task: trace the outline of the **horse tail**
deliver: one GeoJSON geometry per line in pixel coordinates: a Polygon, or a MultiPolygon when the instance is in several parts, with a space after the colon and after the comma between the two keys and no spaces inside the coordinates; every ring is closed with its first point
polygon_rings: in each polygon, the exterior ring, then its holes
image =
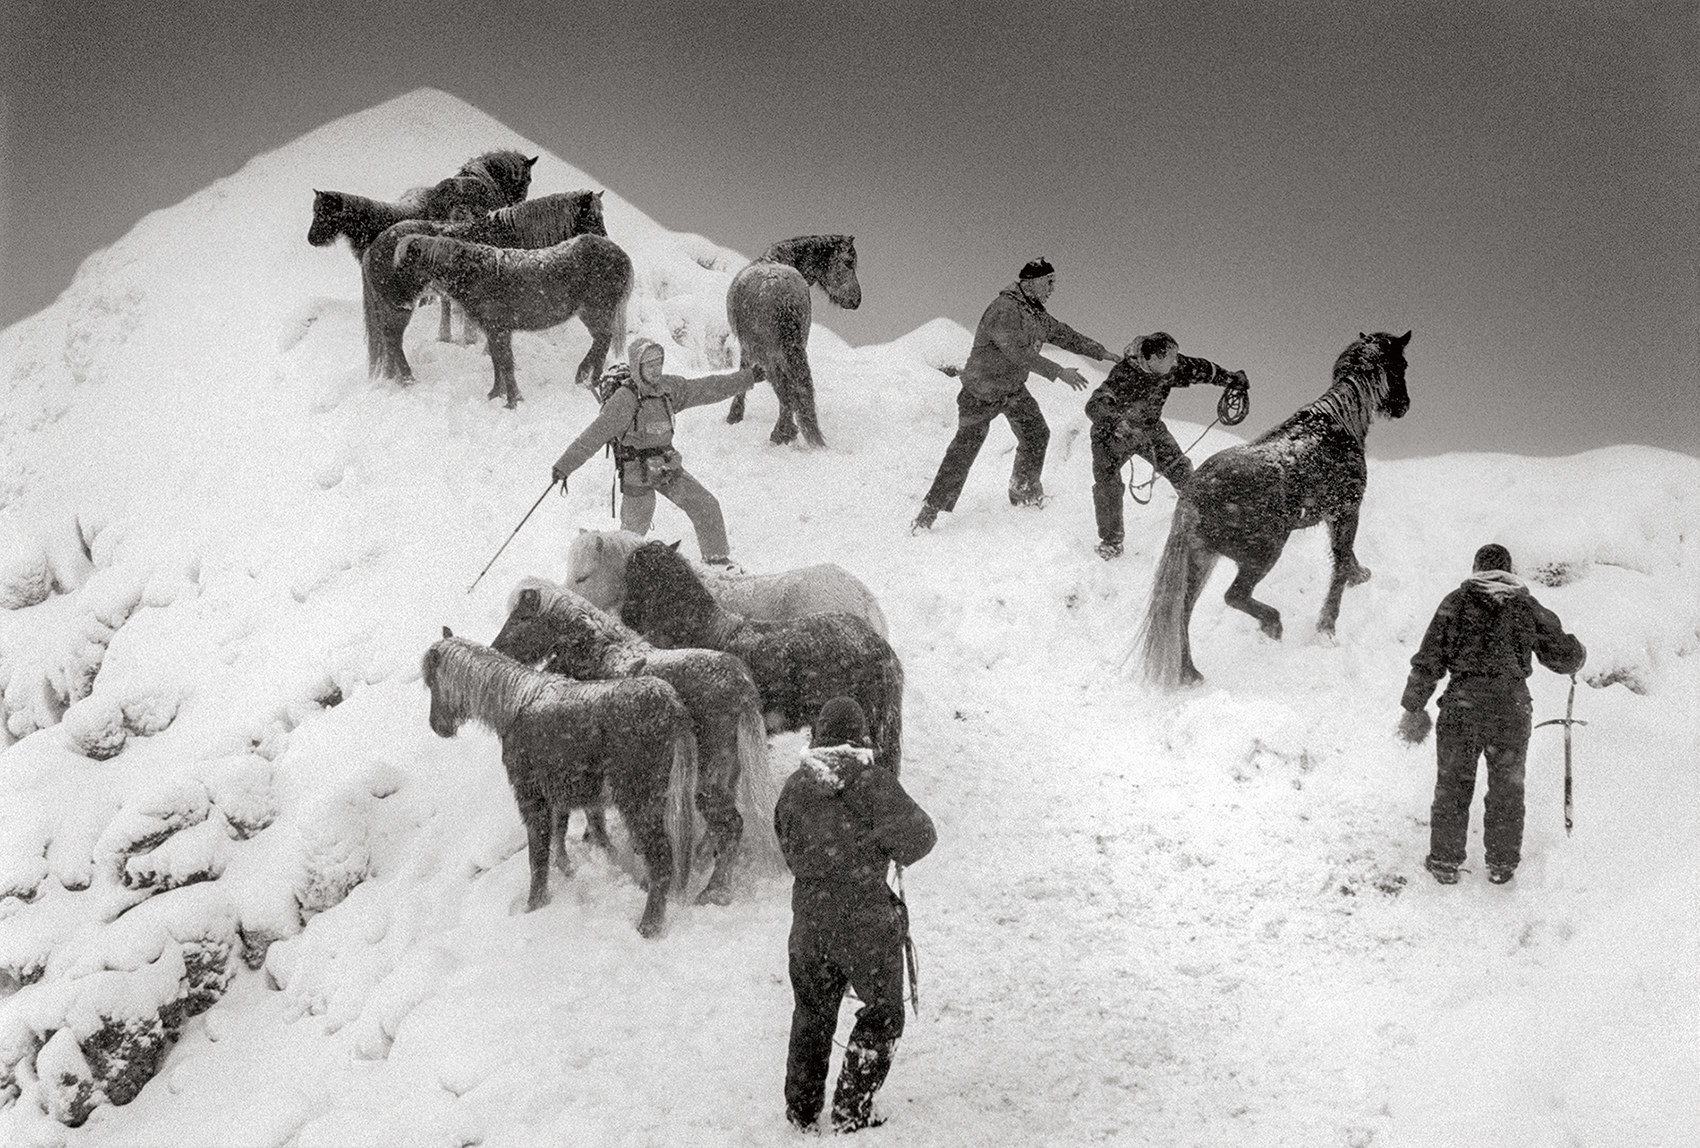
{"type": "MultiPolygon", "coordinates": [[[[1172,520],[1170,532],[1153,578],[1150,600],[1145,618],[1129,650],[1141,649],[1145,679],[1155,684],[1172,687],[1182,684],[1189,618],[1187,593],[1195,546],[1195,533],[1200,517],[1197,507],[1184,497],[1178,501],[1172,520]]],[[[1207,573],[1215,558],[1212,554],[1200,577],[1207,573]]]]}
{"type": "Polygon", "coordinates": [[[876,705],[869,710],[870,732],[874,745],[876,763],[887,769],[896,777],[900,772],[902,749],[902,707],[904,683],[904,673],[899,657],[882,639],[879,644],[884,647],[884,655],[877,668],[876,705]]]}
{"type": "Polygon", "coordinates": [[[628,265],[628,271],[623,289],[613,308],[610,341],[610,353],[619,360],[624,360],[626,353],[628,325],[628,308],[634,285],[635,276],[628,265]]]}
{"type": "Polygon", "coordinates": [[[671,763],[663,817],[664,825],[672,854],[673,866],[671,890],[675,896],[684,896],[690,882],[695,844],[701,833],[700,819],[696,806],[699,760],[698,745],[688,715],[681,704],[671,746],[671,763]]]}
{"type": "Polygon", "coordinates": [[[779,790],[769,764],[765,722],[758,702],[744,707],[739,716],[736,739],[738,760],[740,769],[735,802],[743,821],[743,843],[748,856],[777,859],[781,856],[773,824],[773,818],[779,790]]]}

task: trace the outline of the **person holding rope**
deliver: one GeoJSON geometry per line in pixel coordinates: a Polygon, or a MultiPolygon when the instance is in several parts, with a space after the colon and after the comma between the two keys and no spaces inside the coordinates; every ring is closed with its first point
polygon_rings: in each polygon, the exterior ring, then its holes
{"type": "Polygon", "coordinates": [[[888,870],[920,861],[934,846],[937,834],[929,815],[907,795],[896,775],[874,763],[864,712],[853,698],[839,697],[826,702],[812,726],[810,744],[799,767],[785,783],[775,807],[774,826],[786,862],[794,877],[788,961],[794,1000],[784,1090],[787,1119],[804,1132],[818,1127],[841,1000],[848,986],[862,1003],[848,1040],[832,1103],[831,1120],[835,1132],[851,1132],[883,1122],[872,1111],[872,1099],[886,1078],[904,1023],[904,973],[908,936],[907,906],[887,883],[888,870]]]}
{"type": "Polygon", "coordinates": [[[703,562],[733,568],[723,516],[717,499],[683,468],[681,457],[673,445],[676,411],[714,403],[745,392],[763,377],[759,367],[693,379],[663,373],[664,349],[647,338],[636,338],[628,345],[629,372],[616,368],[603,377],[607,387],[600,413],[555,462],[551,473],[565,495],[569,477],[603,446],[612,444],[621,494],[620,518],[622,529],[641,535],[647,534],[654,514],[657,491],[685,511],[695,531],[703,562]]]}
{"type": "Polygon", "coordinates": [[[1475,552],[1471,577],[1443,598],[1415,654],[1401,701],[1403,713],[1397,732],[1409,744],[1421,744],[1432,725],[1425,706],[1441,676],[1451,676],[1439,702],[1440,716],[1437,728],[1437,778],[1431,812],[1431,847],[1424,865],[1440,884],[1455,884],[1464,859],[1478,759],[1486,758],[1488,778],[1484,817],[1484,844],[1489,880],[1498,885],[1510,881],[1519,863],[1525,811],[1524,777],[1533,703],[1525,680],[1532,674],[1531,654],[1553,672],[1574,675],[1586,661],[1586,649],[1513,573],[1511,557],[1505,546],[1488,543],[1475,552]]]}
{"type": "Polygon", "coordinates": [[[1208,383],[1239,393],[1241,411],[1249,384],[1244,371],[1229,371],[1210,361],[1180,354],[1177,340],[1161,330],[1131,342],[1104,382],[1090,396],[1084,408],[1091,422],[1093,500],[1099,542],[1095,552],[1107,561],[1122,554],[1124,537],[1121,467],[1139,454],[1179,492],[1191,476],[1193,466],[1161,419],[1164,405],[1172,388],[1208,383]]]}

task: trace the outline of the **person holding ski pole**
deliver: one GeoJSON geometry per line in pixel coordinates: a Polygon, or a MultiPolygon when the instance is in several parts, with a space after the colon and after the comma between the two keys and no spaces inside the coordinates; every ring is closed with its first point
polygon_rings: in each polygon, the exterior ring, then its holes
{"type": "Polygon", "coordinates": [[[784,1090],[787,1119],[800,1131],[818,1127],[841,1000],[848,986],[862,1003],[849,1038],[831,1106],[833,1130],[850,1133],[883,1122],[872,1111],[872,1099],[886,1078],[904,1023],[903,981],[908,928],[907,907],[886,882],[890,867],[911,865],[930,852],[937,838],[932,820],[906,793],[895,774],[874,763],[864,712],[854,699],[839,696],[826,702],[812,726],[810,746],[782,790],[775,807],[774,826],[786,862],[794,877],[788,961],[794,1000],[784,1090]]]}
{"type": "Polygon", "coordinates": [[[1055,268],[1043,257],[1024,264],[1016,281],[1002,289],[981,316],[966,364],[960,374],[961,390],[957,396],[958,426],[910,532],[932,528],[940,511],[952,511],[995,417],[1005,416],[1018,441],[1008,492],[1012,505],[1038,507],[1044,503],[1041,475],[1050,432],[1039,405],[1026,386],[1030,374],[1064,382],[1074,390],[1084,390],[1089,384],[1076,368],[1061,366],[1039,353],[1046,343],[1093,359],[1108,360],[1114,357],[1103,345],[1083,335],[1051,315],[1044,306],[1055,289],[1055,268]]]}
{"type": "Polygon", "coordinates": [[[1230,371],[1210,361],[1180,354],[1177,340],[1161,330],[1131,342],[1104,382],[1090,396],[1084,408],[1090,421],[1094,510],[1099,541],[1095,552],[1107,562],[1123,553],[1124,536],[1122,467],[1136,454],[1143,458],[1179,492],[1190,478],[1193,466],[1161,419],[1164,405],[1172,388],[1208,383],[1244,394],[1249,385],[1244,371],[1230,371]]]}
{"type": "Polygon", "coordinates": [[[656,493],[661,493],[686,513],[696,533],[699,551],[705,563],[733,568],[722,511],[716,498],[683,468],[681,458],[673,443],[676,411],[714,403],[748,390],[763,377],[759,367],[693,379],[663,373],[664,349],[647,338],[636,338],[628,345],[629,372],[609,371],[611,391],[604,395],[600,413],[555,462],[551,473],[565,495],[569,477],[597,451],[612,443],[622,497],[620,513],[621,528],[640,535],[647,534],[653,518],[656,493]]]}
{"type": "Polygon", "coordinates": [[[1511,556],[1504,546],[1488,543],[1475,552],[1472,576],[1443,598],[1415,654],[1401,701],[1404,713],[1397,730],[1406,743],[1421,744],[1432,725],[1425,706],[1441,676],[1450,676],[1440,700],[1437,733],[1437,778],[1431,814],[1431,848],[1424,865],[1441,884],[1455,884],[1465,855],[1469,813],[1479,758],[1486,758],[1488,779],[1484,819],[1484,848],[1490,881],[1499,885],[1511,880],[1519,863],[1524,817],[1524,777],[1533,703],[1525,680],[1532,674],[1531,654],[1551,671],[1568,676],[1581,670],[1587,650],[1512,572],[1511,556]]]}

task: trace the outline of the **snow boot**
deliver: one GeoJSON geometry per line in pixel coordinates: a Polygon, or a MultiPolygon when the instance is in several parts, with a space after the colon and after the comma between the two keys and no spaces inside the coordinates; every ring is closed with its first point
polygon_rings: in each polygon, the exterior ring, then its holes
{"type": "Polygon", "coordinates": [[[704,565],[715,567],[726,573],[739,575],[746,574],[745,570],[728,556],[705,557],[703,561],[704,565]]]}
{"type": "Polygon", "coordinates": [[[1042,508],[1048,500],[1039,481],[1033,481],[1028,483],[1012,482],[1007,493],[1012,505],[1020,507],[1042,508]]]}
{"type": "Polygon", "coordinates": [[[873,1097],[886,1078],[892,1063],[895,1041],[864,1044],[853,1040],[846,1049],[832,1104],[832,1124],[836,1132],[848,1133],[883,1124],[884,1118],[873,1113],[873,1097]]]}
{"type": "Polygon", "coordinates": [[[924,503],[921,509],[911,524],[911,533],[915,534],[923,530],[930,530],[934,524],[939,511],[937,507],[924,503]]]}
{"type": "Polygon", "coordinates": [[[1102,541],[1095,548],[1095,552],[1101,559],[1108,561],[1123,555],[1123,543],[1116,541],[1102,541]]]}
{"type": "Polygon", "coordinates": [[[1458,866],[1436,861],[1432,856],[1425,860],[1425,867],[1434,877],[1437,882],[1444,885],[1458,884],[1459,874],[1458,866]]]}
{"type": "Polygon", "coordinates": [[[1514,867],[1495,865],[1489,866],[1488,879],[1492,884],[1504,884],[1512,880],[1515,872],[1514,867]]]}

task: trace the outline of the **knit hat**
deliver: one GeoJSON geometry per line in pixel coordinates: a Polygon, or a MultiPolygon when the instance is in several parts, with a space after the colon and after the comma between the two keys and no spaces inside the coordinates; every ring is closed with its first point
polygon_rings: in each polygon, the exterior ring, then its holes
{"type": "Polygon", "coordinates": [[[1472,567],[1473,571],[1493,570],[1511,572],[1513,568],[1511,556],[1504,546],[1497,544],[1485,544],[1475,552],[1472,567]]]}
{"type": "Polygon", "coordinates": [[[868,733],[866,718],[861,707],[853,698],[841,696],[832,699],[824,704],[812,727],[811,746],[825,746],[849,744],[867,745],[868,733]]]}
{"type": "Polygon", "coordinates": [[[1054,274],[1054,266],[1046,259],[1042,257],[1030,261],[1021,268],[1018,278],[1022,280],[1035,279],[1054,274]]]}

